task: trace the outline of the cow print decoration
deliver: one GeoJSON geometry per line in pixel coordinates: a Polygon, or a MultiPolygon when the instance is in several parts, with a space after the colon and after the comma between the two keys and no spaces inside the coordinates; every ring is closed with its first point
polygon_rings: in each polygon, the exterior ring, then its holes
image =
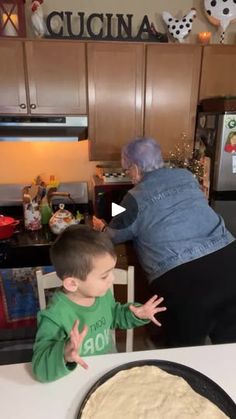
{"type": "Polygon", "coordinates": [[[213,24],[221,27],[221,33],[220,42],[223,43],[226,29],[230,23],[231,22],[236,19],[236,0],[204,0],[204,5],[208,19],[213,24]]]}

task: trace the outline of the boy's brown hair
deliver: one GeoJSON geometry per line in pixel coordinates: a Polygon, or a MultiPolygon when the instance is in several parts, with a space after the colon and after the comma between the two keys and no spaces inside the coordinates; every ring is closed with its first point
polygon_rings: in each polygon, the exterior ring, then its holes
{"type": "Polygon", "coordinates": [[[73,277],[85,280],[93,268],[93,258],[108,253],[115,259],[116,255],[112,242],[105,234],[94,230],[86,226],[78,225],[74,225],[66,228],[56,239],[50,250],[50,255],[51,261],[59,278],[63,280],[68,277],[73,277]]]}

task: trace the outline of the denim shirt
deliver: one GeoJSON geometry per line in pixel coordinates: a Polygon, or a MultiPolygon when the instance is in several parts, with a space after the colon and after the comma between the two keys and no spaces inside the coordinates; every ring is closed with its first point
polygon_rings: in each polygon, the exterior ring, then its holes
{"type": "Polygon", "coordinates": [[[120,205],[125,207],[126,211],[113,218],[106,230],[113,243],[120,243],[132,239],[140,262],[150,282],[172,269],[182,264],[214,252],[236,240],[226,228],[222,217],[215,213],[208,203],[197,181],[191,173],[185,169],[162,168],[154,171],[147,172],[139,183],[126,194],[120,205]],[[134,199],[137,206],[136,215],[134,216],[134,199]]]}

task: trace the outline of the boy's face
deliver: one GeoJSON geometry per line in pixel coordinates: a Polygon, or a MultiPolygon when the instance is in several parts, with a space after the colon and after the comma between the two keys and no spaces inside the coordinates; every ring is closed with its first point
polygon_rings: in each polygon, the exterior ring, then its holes
{"type": "Polygon", "coordinates": [[[110,254],[106,253],[106,254],[99,256],[93,257],[93,268],[84,281],[78,279],[79,282],[78,287],[78,291],[85,297],[99,297],[105,295],[108,290],[113,284],[114,276],[113,270],[116,264],[116,260],[110,254]]]}

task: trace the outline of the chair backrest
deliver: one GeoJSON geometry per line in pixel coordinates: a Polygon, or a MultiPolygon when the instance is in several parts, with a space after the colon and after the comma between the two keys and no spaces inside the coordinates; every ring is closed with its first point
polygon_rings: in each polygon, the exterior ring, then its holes
{"type": "Polygon", "coordinates": [[[55,271],[45,274],[43,274],[42,270],[37,270],[36,273],[38,291],[39,303],[40,310],[45,309],[46,307],[46,300],[45,291],[46,289],[50,289],[60,287],[62,286],[62,282],[57,275],[55,271]]]}
{"type": "MultiPolygon", "coordinates": [[[[128,270],[124,269],[115,268],[114,271],[114,282],[112,287],[112,291],[114,295],[114,286],[117,285],[123,285],[127,287],[127,302],[129,302],[133,303],[134,301],[134,266],[128,266],[128,270]]],[[[126,332],[126,352],[130,352],[133,351],[133,333],[134,333],[133,329],[127,329],[126,332]]],[[[114,341],[116,341],[115,333],[114,331],[113,336],[114,341]]]]}
{"type": "MultiPolygon", "coordinates": [[[[62,281],[57,277],[56,272],[52,272],[45,274],[43,274],[42,270],[37,270],[36,273],[38,291],[39,301],[39,306],[41,310],[46,308],[46,303],[45,290],[60,287],[62,286],[62,281]]],[[[127,302],[134,302],[134,266],[128,266],[128,270],[124,269],[114,268],[114,283],[112,287],[112,291],[114,295],[114,285],[123,285],[127,287],[127,302]]],[[[133,329],[126,329],[126,351],[129,352],[133,350],[133,329]]],[[[115,336],[115,330],[113,336],[114,341],[116,341],[115,336]]]]}

